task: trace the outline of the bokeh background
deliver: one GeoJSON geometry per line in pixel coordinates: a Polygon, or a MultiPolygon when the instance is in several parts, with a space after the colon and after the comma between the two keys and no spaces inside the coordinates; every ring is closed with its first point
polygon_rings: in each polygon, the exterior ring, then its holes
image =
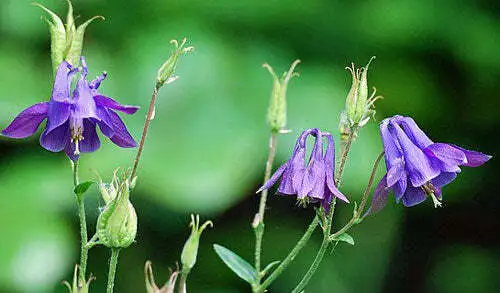
{"type": "MultiPolygon", "coordinates": [[[[449,142],[495,155],[500,125],[498,85],[500,78],[500,6],[497,1],[394,1],[384,0],[362,1],[253,1],[249,0],[185,1],[73,0],[79,22],[97,14],[107,17],[88,26],[84,49],[92,76],[108,70],[108,79],[102,84],[102,92],[123,102],[142,106],[141,112],[125,119],[133,136],[139,138],[157,69],[171,51],[169,40],[186,36],[197,51],[182,59],[178,67],[179,80],[161,91],[133,197],[139,220],[138,241],[122,253],[117,276],[116,292],[145,292],[143,269],[146,260],[153,260],[157,282],[167,281],[169,267],[174,267],[189,231],[187,225],[191,211],[213,220],[216,227],[203,234],[197,267],[190,274],[189,285],[191,292],[249,292],[249,288],[220,261],[212,249],[214,243],[225,245],[251,261],[254,237],[250,225],[259,198],[254,194],[263,177],[269,133],[265,117],[273,79],[261,65],[267,61],[280,73],[295,59],[303,60],[296,70],[302,75],[291,82],[288,93],[288,126],[293,133],[279,137],[276,165],[285,161],[300,130],[314,126],[337,133],[338,119],[352,80],[344,68],[352,62],[362,66],[375,54],[377,58],[370,68],[369,81],[386,99],[377,103],[377,121],[394,114],[411,115],[435,141],[449,142]]],[[[496,292],[500,286],[499,164],[495,158],[479,169],[465,168],[456,181],[444,189],[444,208],[434,209],[431,201],[407,209],[391,200],[385,209],[351,231],[357,245],[340,245],[325,260],[306,292],[496,292]]],[[[26,140],[0,139],[0,292],[66,292],[60,281],[69,280],[78,257],[79,237],[69,161],[63,154],[53,154],[39,147],[38,135],[26,140]]],[[[49,99],[52,85],[49,34],[40,9],[23,0],[1,0],[0,11],[0,128],[4,128],[25,106],[49,99]]],[[[263,256],[264,263],[284,258],[314,215],[314,210],[298,207],[292,198],[270,196],[263,256]]],[[[366,185],[373,161],[382,149],[376,121],[363,128],[349,158],[342,191],[356,201],[366,185]]],[[[113,168],[131,165],[135,150],[118,149],[107,140],[99,152],[82,156],[82,178],[93,179],[96,171],[109,181],[113,168]]],[[[290,292],[311,262],[322,238],[318,230],[296,262],[273,285],[270,292],[290,292]]],[[[104,292],[109,251],[101,247],[90,250],[89,271],[96,275],[92,292],[104,292]]],[[[86,195],[89,235],[93,233],[101,201],[95,188],[86,195]]],[[[64,0],[39,1],[65,17],[67,5],[64,0]]],[[[353,206],[340,205],[336,225],[342,225],[349,217],[353,206]]]]}

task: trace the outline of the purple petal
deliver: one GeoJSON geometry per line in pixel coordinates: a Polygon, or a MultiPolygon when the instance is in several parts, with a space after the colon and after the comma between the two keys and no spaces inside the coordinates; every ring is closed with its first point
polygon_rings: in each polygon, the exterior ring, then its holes
{"type": "Polygon", "coordinates": [[[78,72],[78,68],[73,68],[68,62],[64,61],[59,65],[57,70],[52,93],[51,101],[62,102],[67,102],[70,98],[70,91],[71,79],[74,74],[78,72]]]}
{"type": "Polygon", "coordinates": [[[109,137],[112,142],[121,147],[126,148],[130,148],[135,147],[138,145],[128,131],[125,125],[119,116],[113,110],[108,110],[106,119],[108,119],[106,122],[107,125],[111,125],[114,132],[112,136],[109,137]]]}
{"type": "Polygon", "coordinates": [[[405,193],[402,198],[402,201],[405,206],[410,207],[418,204],[426,200],[426,196],[422,188],[418,187],[408,186],[405,193]]]}
{"type": "Polygon", "coordinates": [[[402,177],[406,177],[404,166],[404,161],[400,160],[401,161],[394,161],[392,166],[388,171],[386,177],[387,175],[387,185],[388,187],[392,187],[394,185],[399,182],[402,177]]]}
{"type": "Polygon", "coordinates": [[[256,193],[258,193],[266,189],[268,189],[276,183],[276,182],[281,176],[287,167],[287,163],[284,164],[278,168],[268,181],[261,187],[259,189],[256,193]]]}
{"type": "Polygon", "coordinates": [[[84,153],[88,153],[96,151],[100,146],[100,141],[96,130],[96,126],[94,122],[93,122],[88,119],[84,119],[83,122],[83,133],[82,135],[84,139],[83,140],[79,142],[79,148],[80,152],[84,153]]]}
{"type": "Polygon", "coordinates": [[[441,187],[446,185],[453,181],[457,176],[457,173],[451,172],[442,172],[439,176],[431,180],[432,184],[437,187],[441,187]]]}
{"type": "Polygon", "coordinates": [[[492,158],[492,156],[484,154],[480,152],[468,150],[455,145],[452,145],[453,147],[458,149],[462,151],[466,157],[467,161],[464,165],[465,166],[472,167],[476,167],[480,166],[492,158]]]}
{"type": "Polygon", "coordinates": [[[420,148],[418,148],[408,137],[397,123],[391,121],[391,124],[400,144],[403,151],[405,163],[406,170],[408,171],[410,180],[414,187],[420,186],[434,178],[439,175],[440,171],[439,169],[433,168],[430,161],[420,148]]]}
{"type": "Polygon", "coordinates": [[[96,103],[93,98],[92,91],[87,81],[84,77],[82,74],[77,84],[76,88],[73,92],[73,100],[75,101],[72,113],[75,117],[82,118],[98,118],[97,113],[97,107],[96,103]]]}
{"type": "Polygon", "coordinates": [[[403,175],[396,184],[392,186],[392,189],[395,195],[397,201],[398,202],[405,192],[409,181],[405,172],[403,175]]]}
{"type": "Polygon", "coordinates": [[[413,119],[409,117],[405,117],[397,115],[393,118],[403,129],[405,133],[413,143],[417,145],[421,149],[425,148],[433,143],[427,136],[418,126],[413,119]]]}
{"type": "Polygon", "coordinates": [[[46,132],[48,133],[64,124],[69,118],[71,113],[71,104],[64,102],[60,102],[50,101],[48,109],[48,117],[47,121],[46,132]]]}
{"type": "Polygon", "coordinates": [[[424,148],[424,153],[434,160],[436,165],[444,172],[460,172],[459,165],[464,165],[467,161],[465,154],[461,151],[457,149],[450,145],[443,143],[436,143],[429,145],[425,150],[424,148]]]}
{"type": "Polygon", "coordinates": [[[285,164],[288,164],[288,167],[284,170],[280,184],[277,191],[280,194],[288,195],[292,195],[297,193],[293,186],[292,177],[291,175],[290,177],[290,166],[289,168],[290,161],[289,161],[285,164]]]}
{"type": "Polygon", "coordinates": [[[316,195],[311,197],[321,198],[323,194],[324,190],[325,174],[325,165],[323,161],[323,155],[322,136],[319,130],[315,129],[315,133],[316,137],[313,149],[311,153],[309,162],[304,174],[302,181],[302,183],[298,189],[298,197],[302,198],[307,195],[312,195],[311,192],[317,193],[316,195]],[[317,194],[321,192],[321,196],[317,194]]]}
{"type": "Polygon", "coordinates": [[[12,138],[24,138],[33,135],[37,130],[39,126],[42,122],[47,116],[49,105],[48,107],[49,102],[42,102],[31,106],[21,112],[12,122],[9,126],[2,131],[2,135],[12,138]]]}
{"type": "Polygon", "coordinates": [[[48,150],[54,152],[58,152],[63,150],[69,142],[71,133],[70,132],[69,122],[67,122],[49,132],[47,128],[43,133],[40,138],[40,142],[43,147],[48,150]]]}
{"type": "Polygon", "coordinates": [[[366,213],[367,214],[373,214],[381,210],[386,205],[388,196],[387,178],[386,176],[388,175],[384,175],[384,176],[380,181],[375,190],[372,198],[372,202],[370,207],[366,213]]]}
{"type": "Polygon", "coordinates": [[[329,190],[332,193],[338,198],[345,202],[349,203],[349,201],[338,189],[335,184],[334,177],[334,166],[335,156],[334,143],[333,136],[328,133],[323,136],[326,136],[328,141],[327,149],[324,158],[326,170],[326,183],[329,190]]]}
{"type": "Polygon", "coordinates": [[[73,161],[77,161],[79,159],[80,155],[76,155],[75,152],[75,144],[73,143],[69,143],[68,141],[68,143],[64,149],[64,150],[66,154],[69,158],[69,159],[73,161]]]}
{"type": "Polygon", "coordinates": [[[391,169],[393,165],[399,164],[402,162],[404,163],[403,153],[397,139],[389,130],[390,118],[384,119],[380,125],[380,131],[382,139],[385,155],[384,154],[387,171],[391,169]]]}
{"type": "Polygon", "coordinates": [[[95,103],[99,106],[108,108],[123,112],[123,113],[128,114],[134,114],[140,108],[136,106],[124,105],[123,105],[119,103],[111,98],[101,95],[98,95],[94,96],[95,103]]]}
{"type": "Polygon", "coordinates": [[[100,86],[101,82],[106,78],[107,74],[107,72],[103,72],[102,74],[95,79],[90,82],[90,84],[89,84],[92,89],[97,90],[100,86]]]}

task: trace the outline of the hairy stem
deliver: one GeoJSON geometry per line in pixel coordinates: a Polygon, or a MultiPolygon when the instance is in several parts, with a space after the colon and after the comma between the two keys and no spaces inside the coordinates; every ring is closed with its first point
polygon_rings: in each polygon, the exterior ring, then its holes
{"type": "Polygon", "coordinates": [[[368,184],[364,192],[362,200],[360,205],[349,222],[343,227],[339,230],[333,234],[329,236],[329,241],[333,241],[339,236],[346,232],[354,225],[355,225],[362,215],[371,189],[378,166],[380,162],[384,155],[383,151],[378,157],[375,162],[369,180],[368,184]]]}
{"type": "Polygon", "coordinates": [[[107,289],[106,293],[113,293],[114,284],[116,271],[120,249],[118,248],[112,248],[111,250],[111,254],[109,270],[108,275],[107,289]]]}
{"type": "Polygon", "coordinates": [[[181,275],[179,283],[178,292],[179,293],[187,293],[187,279],[188,273],[186,273],[182,272],[181,275]]]}
{"type": "Polygon", "coordinates": [[[142,134],[141,139],[136,157],[134,161],[132,172],[130,177],[131,181],[135,177],[140,159],[142,154],[149,126],[153,118],[155,110],[155,103],[160,86],[160,85],[156,84],[150,102],[142,134]]]}
{"type": "MultiPolygon", "coordinates": [[[[253,226],[255,231],[256,238],[255,243],[255,268],[258,273],[257,282],[257,287],[260,283],[260,279],[261,261],[262,242],[264,231],[264,217],[266,205],[268,190],[264,189],[261,194],[259,206],[259,210],[254,220],[253,226]]],[[[272,168],[276,152],[277,134],[276,132],[272,132],[270,138],[268,159],[267,159],[264,178],[264,184],[268,181],[271,175],[272,168]]]]}
{"type": "Polygon", "coordinates": [[[306,244],[319,223],[319,217],[316,215],[303,236],[301,238],[287,256],[273,272],[265,280],[260,286],[256,287],[254,291],[259,293],[264,292],[266,288],[270,286],[273,281],[288,267],[298,254],[300,251],[306,244]]]}
{"type": "MultiPolygon", "coordinates": [[[[86,271],[88,255],[88,250],[87,243],[88,239],[87,232],[86,216],[85,212],[84,197],[77,194],[76,196],[77,201],[79,221],[80,227],[80,235],[81,239],[80,240],[81,244],[80,255],[80,276],[84,281],[86,278],[86,271]]],[[[79,160],[73,161],[73,181],[74,187],[78,186],[79,182],[79,160]]]]}
{"type": "Polygon", "coordinates": [[[292,291],[292,293],[300,293],[307,284],[310,279],[314,274],[319,266],[329,245],[328,237],[325,238],[327,239],[324,238],[316,256],[311,266],[300,282],[292,291]]]}

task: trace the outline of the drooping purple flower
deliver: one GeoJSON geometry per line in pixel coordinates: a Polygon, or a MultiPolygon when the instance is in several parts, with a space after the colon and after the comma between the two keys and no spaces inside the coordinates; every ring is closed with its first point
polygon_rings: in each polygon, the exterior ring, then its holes
{"type": "Polygon", "coordinates": [[[115,111],[119,111],[128,114],[134,114],[139,108],[135,106],[122,105],[114,100],[99,93],[98,88],[106,76],[106,72],[89,83],[87,79],[88,70],[83,56],[81,60],[82,68],[73,67],[64,60],[58,68],[50,101],[38,103],[22,111],[2,133],[5,137],[16,138],[25,138],[34,134],[43,120],[47,119],[46,127],[40,138],[41,145],[46,149],[53,152],[59,152],[64,150],[70,159],[77,160],[80,153],[87,153],[96,151],[100,146],[100,140],[97,134],[96,126],[98,125],[102,133],[118,146],[125,148],[135,147],[137,144],[128,131],[124,123],[115,111]],[[80,76],[73,91],[70,90],[72,78],[79,71],[80,76]]]}
{"type": "Polygon", "coordinates": [[[398,115],[381,121],[380,129],[385,155],[387,172],[378,185],[373,196],[372,205],[369,212],[373,213],[383,208],[386,203],[389,189],[393,190],[397,202],[402,201],[405,206],[414,206],[424,201],[428,196],[432,197],[435,207],[440,206],[442,197],[441,188],[454,180],[461,170],[459,166],[477,167],[489,160],[491,156],[474,151],[467,150],[451,144],[441,143],[434,143],[418,126],[412,118],[398,115]]]}
{"type": "Polygon", "coordinates": [[[315,202],[319,201],[327,211],[334,196],[346,202],[350,201],[339,191],[335,185],[334,178],[334,166],[335,158],[334,141],[332,135],[326,132],[321,132],[318,128],[305,130],[298,139],[291,158],[278,169],[272,176],[257,192],[270,188],[281,176],[281,181],[277,193],[285,195],[297,195],[298,200],[303,203],[310,201],[315,202]],[[315,137],[315,142],[308,162],[306,162],[306,141],[309,136],[315,137]],[[323,156],[323,138],[327,139],[327,146],[325,154],[323,156]]]}

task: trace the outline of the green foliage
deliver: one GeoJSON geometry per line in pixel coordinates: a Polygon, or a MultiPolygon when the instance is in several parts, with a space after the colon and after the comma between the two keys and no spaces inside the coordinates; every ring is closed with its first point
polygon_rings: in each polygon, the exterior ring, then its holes
{"type": "Polygon", "coordinates": [[[244,280],[250,284],[254,284],[257,277],[257,273],[254,267],[245,260],[230,250],[224,247],[214,243],[214,250],[227,266],[237,275],[244,280]]]}
{"type": "Polygon", "coordinates": [[[74,188],[74,193],[80,196],[87,192],[87,191],[92,185],[96,183],[95,181],[86,181],[82,183],[81,183],[74,188]]]}
{"type": "Polygon", "coordinates": [[[335,239],[332,241],[340,241],[345,242],[351,245],[354,245],[355,243],[354,238],[350,235],[346,233],[344,233],[340,235],[335,239]]]}

